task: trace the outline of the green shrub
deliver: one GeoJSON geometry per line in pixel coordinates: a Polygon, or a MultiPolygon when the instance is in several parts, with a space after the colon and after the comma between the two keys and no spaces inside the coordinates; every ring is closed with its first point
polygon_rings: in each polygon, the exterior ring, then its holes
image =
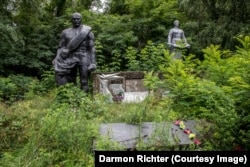
{"type": "Polygon", "coordinates": [[[5,102],[10,102],[10,103],[15,101],[20,100],[24,98],[25,93],[29,91],[29,86],[33,79],[33,78],[21,75],[12,75],[8,77],[1,77],[0,80],[0,98],[5,102]]]}
{"type": "Polygon", "coordinates": [[[46,72],[45,72],[41,81],[40,82],[37,78],[20,75],[11,75],[7,77],[1,77],[0,80],[0,97],[3,102],[7,103],[11,103],[16,102],[16,101],[25,99],[27,97],[33,98],[35,96],[42,93],[46,93],[55,88],[55,81],[52,81],[52,74],[54,73],[46,72]]]}
{"type": "Polygon", "coordinates": [[[139,51],[137,49],[130,47],[127,48],[125,57],[126,61],[127,61],[126,66],[128,69],[128,70],[135,71],[137,70],[142,71],[158,71],[160,65],[165,65],[163,64],[167,63],[168,59],[166,59],[165,55],[168,54],[164,44],[160,43],[161,44],[157,44],[151,41],[148,41],[146,46],[139,51]]]}
{"type": "Polygon", "coordinates": [[[145,82],[152,87],[155,85],[165,91],[169,91],[169,93],[163,98],[168,101],[168,103],[173,111],[179,112],[183,116],[179,119],[204,119],[208,122],[212,123],[215,127],[214,131],[217,132],[210,136],[205,140],[211,140],[213,143],[214,149],[224,149],[228,150],[232,149],[232,142],[235,142],[236,136],[234,136],[234,133],[237,128],[235,124],[238,120],[238,116],[235,110],[234,105],[234,100],[230,94],[225,92],[223,88],[219,86],[214,82],[208,80],[197,76],[199,72],[195,73],[193,68],[197,65],[197,60],[193,59],[187,59],[184,61],[178,60],[174,60],[170,61],[169,65],[165,67],[161,67],[161,71],[164,78],[162,83],[154,80],[150,80],[150,77],[145,79],[145,82]]]}
{"type": "Polygon", "coordinates": [[[0,112],[0,138],[1,136],[0,145],[0,154],[3,152],[21,147],[27,142],[29,136],[27,133],[27,129],[26,129],[29,125],[31,120],[29,120],[28,116],[24,112],[20,112],[16,113],[12,111],[5,108],[2,110],[0,112]]]}

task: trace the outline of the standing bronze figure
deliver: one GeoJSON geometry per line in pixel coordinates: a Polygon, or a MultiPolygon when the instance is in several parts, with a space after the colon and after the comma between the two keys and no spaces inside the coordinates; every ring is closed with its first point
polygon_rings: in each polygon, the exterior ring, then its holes
{"type": "Polygon", "coordinates": [[[176,52],[175,53],[175,58],[180,59],[182,55],[181,53],[181,49],[188,48],[191,46],[188,44],[183,30],[179,28],[179,22],[180,21],[176,20],[174,22],[174,28],[171,28],[168,35],[168,41],[167,43],[170,49],[170,53],[176,52]]]}
{"type": "Polygon", "coordinates": [[[56,57],[53,61],[53,64],[55,72],[56,81],[58,85],[63,85],[67,83],[72,83],[76,84],[77,73],[79,70],[81,89],[88,93],[88,81],[90,73],[96,69],[96,57],[95,52],[94,35],[91,30],[91,27],[82,24],[82,16],[78,13],[74,13],[71,18],[73,27],[66,29],[62,31],[56,57]]]}

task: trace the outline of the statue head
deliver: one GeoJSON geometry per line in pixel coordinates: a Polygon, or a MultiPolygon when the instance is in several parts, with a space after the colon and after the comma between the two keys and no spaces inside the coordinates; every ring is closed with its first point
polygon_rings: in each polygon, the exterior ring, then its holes
{"type": "Polygon", "coordinates": [[[71,17],[73,26],[74,27],[76,28],[80,26],[82,21],[82,17],[80,13],[75,13],[72,15],[72,19],[71,17]]]}
{"type": "Polygon", "coordinates": [[[174,22],[174,26],[177,27],[179,27],[179,20],[175,20],[174,22]]]}

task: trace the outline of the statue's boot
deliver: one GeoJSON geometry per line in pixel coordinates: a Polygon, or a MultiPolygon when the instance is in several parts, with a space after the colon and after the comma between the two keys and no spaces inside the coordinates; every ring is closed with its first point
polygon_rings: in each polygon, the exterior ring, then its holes
{"type": "Polygon", "coordinates": [[[85,93],[88,93],[89,89],[88,84],[87,82],[81,82],[81,89],[85,91],[85,93]]]}

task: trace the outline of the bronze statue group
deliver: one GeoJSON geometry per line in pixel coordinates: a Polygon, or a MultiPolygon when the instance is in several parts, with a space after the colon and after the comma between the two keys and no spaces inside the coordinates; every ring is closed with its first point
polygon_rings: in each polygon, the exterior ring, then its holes
{"type": "MultiPolygon", "coordinates": [[[[88,84],[89,76],[92,71],[96,70],[96,62],[95,45],[94,40],[95,40],[93,32],[91,31],[91,27],[82,24],[82,17],[80,13],[74,13],[71,18],[72,23],[72,27],[67,29],[63,30],[61,34],[59,45],[55,59],[53,61],[53,65],[55,73],[55,77],[57,85],[64,85],[67,83],[72,83],[76,84],[77,74],[78,72],[80,76],[80,81],[81,89],[87,93],[89,89],[88,84]]],[[[180,50],[183,48],[189,48],[190,46],[187,42],[183,30],[179,28],[179,21],[175,19],[174,24],[174,28],[170,29],[167,42],[171,53],[175,52],[175,58],[181,59],[181,55],[180,50]]]]}

